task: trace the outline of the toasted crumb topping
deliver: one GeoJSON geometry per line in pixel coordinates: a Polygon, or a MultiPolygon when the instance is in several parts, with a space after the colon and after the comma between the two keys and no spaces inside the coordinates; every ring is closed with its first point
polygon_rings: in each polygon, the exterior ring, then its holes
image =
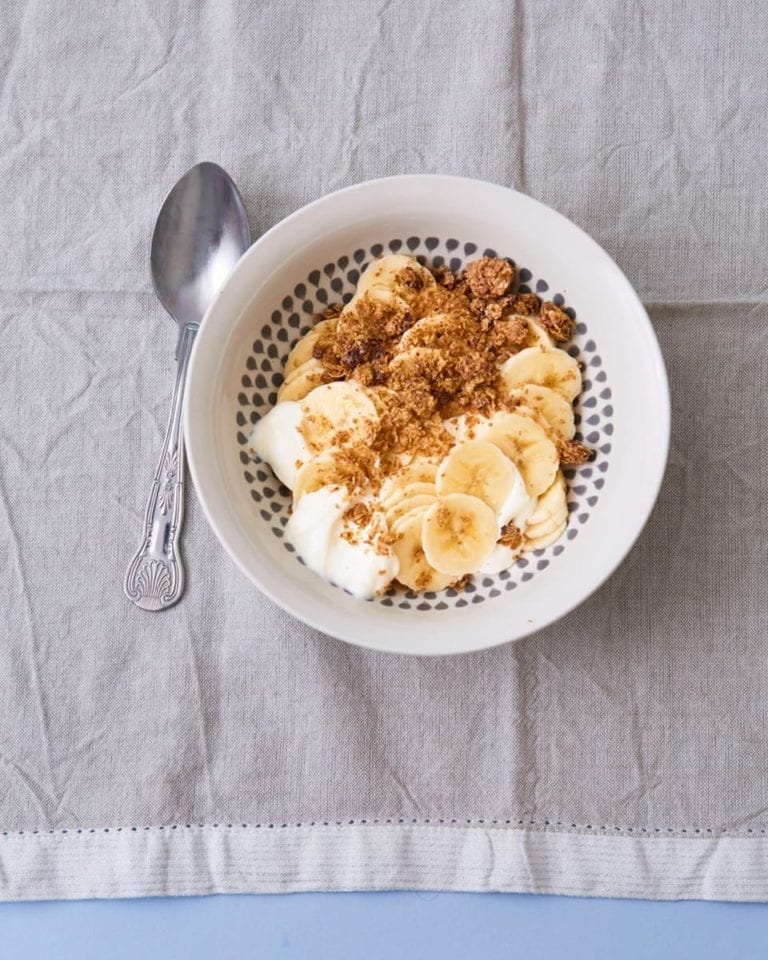
{"type": "Polygon", "coordinates": [[[510,299],[509,308],[512,313],[524,316],[530,316],[538,313],[541,306],[541,301],[537,294],[531,293],[519,293],[510,299]]]}
{"type": "Polygon", "coordinates": [[[514,550],[518,549],[522,544],[523,537],[519,528],[511,523],[507,523],[502,529],[498,543],[514,550]]]}
{"type": "Polygon", "coordinates": [[[456,285],[457,281],[457,275],[447,267],[443,265],[434,269],[432,272],[438,284],[452,291],[456,285]]]}
{"type": "Polygon", "coordinates": [[[539,322],[556,342],[566,342],[572,337],[574,330],[574,322],[564,310],[552,302],[549,301],[542,303],[539,322]]]}
{"type": "Polygon", "coordinates": [[[592,461],[595,457],[596,451],[590,448],[583,443],[572,440],[566,440],[562,438],[557,438],[556,442],[562,466],[578,466],[592,461]]]}
{"type": "Polygon", "coordinates": [[[484,257],[467,265],[465,273],[466,282],[472,295],[477,298],[500,297],[507,293],[515,278],[516,272],[514,266],[506,260],[492,257],[484,257]]]}
{"type": "Polygon", "coordinates": [[[508,357],[522,349],[527,343],[529,332],[529,328],[523,316],[514,315],[500,318],[489,326],[487,334],[496,355],[499,359],[508,357]]]}
{"type": "Polygon", "coordinates": [[[343,515],[342,519],[362,527],[366,526],[371,521],[372,511],[369,505],[359,501],[348,508],[343,515]]]}
{"type": "MultiPolygon", "coordinates": [[[[426,589],[430,582],[432,574],[428,569],[425,569],[416,576],[415,585],[417,590],[422,591],[426,589]]],[[[419,552],[423,554],[423,550],[419,552]]]]}

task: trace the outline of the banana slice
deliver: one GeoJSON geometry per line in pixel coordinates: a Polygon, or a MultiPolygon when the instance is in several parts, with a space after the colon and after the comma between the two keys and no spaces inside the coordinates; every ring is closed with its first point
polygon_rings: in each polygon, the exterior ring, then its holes
{"type": "Polygon", "coordinates": [[[442,350],[432,347],[424,347],[418,346],[396,353],[390,362],[389,367],[390,376],[395,379],[402,378],[406,381],[421,378],[428,381],[442,371],[446,365],[446,359],[442,350]]]}
{"type": "Polygon", "coordinates": [[[452,330],[454,326],[444,314],[434,313],[420,319],[402,335],[399,342],[401,351],[411,347],[442,346],[443,342],[448,342],[452,337],[452,330]]]}
{"type": "Polygon", "coordinates": [[[533,513],[530,518],[525,531],[527,539],[535,539],[547,535],[562,524],[567,522],[568,514],[566,483],[562,472],[558,471],[554,481],[551,485],[540,497],[533,513]]]}
{"type": "Polygon", "coordinates": [[[567,521],[555,527],[548,533],[531,539],[529,539],[526,533],[524,548],[527,551],[542,549],[550,545],[559,539],[563,534],[567,527],[567,521]]]}
{"type": "Polygon", "coordinates": [[[528,326],[529,334],[526,346],[530,347],[537,346],[546,350],[555,348],[555,343],[544,327],[532,316],[525,316],[524,318],[528,326]]]}
{"type": "Polygon", "coordinates": [[[296,475],[296,483],[293,489],[293,502],[295,506],[305,493],[313,493],[323,487],[334,487],[339,486],[339,450],[327,450],[318,457],[314,457],[303,465],[296,475]]]}
{"type": "Polygon", "coordinates": [[[535,384],[552,388],[558,392],[571,404],[581,390],[582,380],[579,364],[562,349],[544,350],[539,347],[528,347],[508,359],[501,367],[501,376],[506,386],[510,391],[528,384],[535,384]]]}
{"type": "Polygon", "coordinates": [[[434,504],[437,499],[434,494],[420,494],[401,501],[392,508],[386,512],[386,518],[390,527],[394,527],[398,520],[414,510],[419,509],[425,510],[434,504]]]}
{"type": "Polygon", "coordinates": [[[418,517],[422,519],[428,508],[434,503],[436,498],[433,498],[429,506],[420,505],[411,509],[397,517],[389,527],[390,532],[396,536],[409,524],[414,517],[418,517]]]}
{"type": "Polygon", "coordinates": [[[326,319],[320,321],[302,337],[296,342],[290,352],[286,361],[284,372],[286,380],[293,371],[309,360],[313,358],[314,347],[323,331],[327,326],[330,321],[326,319]]]}
{"type": "Polygon", "coordinates": [[[289,372],[285,374],[283,383],[280,389],[283,389],[298,378],[301,374],[317,369],[318,364],[322,367],[322,362],[310,356],[309,358],[296,366],[289,372]]]}
{"type": "Polygon", "coordinates": [[[540,496],[535,510],[531,516],[529,523],[536,524],[547,517],[557,514],[563,509],[567,509],[567,485],[562,471],[558,470],[551,484],[540,496]]]}
{"type": "Polygon", "coordinates": [[[342,447],[330,447],[298,467],[293,492],[294,506],[304,494],[315,491],[322,487],[341,488],[369,497],[373,494],[367,469],[342,447]]]}
{"type": "Polygon", "coordinates": [[[555,517],[551,517],[535,525],[526,527],[525,532],[525,537],[526,541],[532,541],[544,538],[567,522],[567,513],[566,516],[555,517]]]}
{"type": "Polygon", "coordinates": [[[492,417],[492,426],[483,434],[483,439],[498,446],[516,465],[523,477],[529,494],[535,496],[542,494],[552,483],[558,471],[559,463],[557,448],[547,434],[543,427],[530,418],[518,413],[503,413],[492,417]]]}
{"type": "Polygon", "coordinates": [[[533,538],[548,532],[568,519],[568,509],[565,497],[557,502],[553,502],[542,508],[540,500],[525,529],[526,534],[533,538]]]}
{"type": "Polygon", "coordinates": [[[404,586],[416,591],[437,591],[445,589],[454,581],[455,577],[438,572],[427,561],[422,541],[422,530],[424,523],[424,513],[419,513],[400,526],[392,549],[399,563],[397,578],[404,586]]]}
{"type": "Polygon", "coordinates": [[[405,488],[412,483],[428,483],[434,485],[438,464],[436,460],[424,457],[419,457],[414,459],[395,473],[385,479],[381,486],[379,501],[383,503],[391,499],[392,495],[405,488]]]}
{"type": "Polygon", "coordinates": [[[443,421],[443,428],[458,442],[480,438],[492,423],[491,418],[475,413],[459,415],[443,421]]]}
{"type": "Polygon", "coordinates": [[[377,302],[385,308],[385,313],[395,318],[402,318],[410,312],[409,304],[393,291],[382,287],[383,288],[370,288],[363,291],[358,290],[342,311],[342,316],[353,313],[364,300],[377,302]]]}
{"type": "Polygon", "coordinates": [[[509,396],[511,400],[519,402],[519,413],[523,407],[532,412],[537,420],[550,429],[557,436],[567,440],[572,439],[575,433],[574,414],[571,404],[564,398],[562,394],[548,387],[535,384],[528,384],[510,391],[509,396]]]}
{"type": "Polygon", "coordinates": [[[479,498],[459,493],[453,493],[440,498],[424,514],[422,535],[424,552],[427,562],[439,572],[457,577],[476,571],[494,550],[498,532],[495,512],[479,498]]]}
{"type": "Polygon", "coordinates": [[[278,390],[277,397],[277,403],[289,400],[301,400],[311,391],[322,383],[325,373],[323,365],[314,358],[307,361],[299,367],[295,369],[278,390]]]}
{"type": "Polygon", "coordinates": [[[385,512],[391,509],[404,500],[410,497],[418,495],[427,495],[436,496],[435,484],[428,482],[412,482],[396,489],[390,496],[385,499],[380,499],[380,505],[385,512]]]}
{"type": "Polygon", "coordinates": [[[373,261],[362,274],[358,283],[357,296],[373,290],[388,290],[402,298],[409,307],[414,305],[424,290],[436,287],[436,282],[430,271],[411,257],[402,255],[389,255],[373,261]]]}
{"type": "Polygon", "coordinates": [[[465,493],[479,498],[498,515],[508,499],[517,478],[517,471],[507,456],[495,444],[484,441],[468,441],[454,447],[439,467],[436,478],[436,490],[439,496],[454,493],[465,493]]]}
{"type": "Polygon", "coordinates": [[[352,381],[337,381],[318,386],[305,396],[301,404],[303,416],[300,430],[310,450],[315,454],[335,444],[340,446],[355,440],[371,440],[378,420],[376,408],[364,389],[352,381]]]}

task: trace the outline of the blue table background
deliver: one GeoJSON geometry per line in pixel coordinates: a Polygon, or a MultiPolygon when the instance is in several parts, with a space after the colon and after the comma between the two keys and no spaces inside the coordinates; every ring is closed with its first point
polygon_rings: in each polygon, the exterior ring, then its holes
{"type": "Polygon", "coordinates": [[[285,958],[292,960],[418,960],[422,958],[483,960],[557,958],[580,960],[600,958],[725,960],[768,957],[768,904],[681,903],[583,899],[499,894],[376,893],[372,894],[307,894],[272,896],[232,896],[146,900],[0,904],[0,960],[124,960],[139,958],[168,958],[234,960],[285,958]]]}

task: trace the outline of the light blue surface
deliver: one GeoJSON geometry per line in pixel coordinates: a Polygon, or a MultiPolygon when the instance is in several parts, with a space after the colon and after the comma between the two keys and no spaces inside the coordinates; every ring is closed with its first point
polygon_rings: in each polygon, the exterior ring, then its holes
{"type": "Polygon", "coordinates": [[[583,960],[601,958],[672,960],[726,960],[768,957],[768,905],[703,903],[657,903],[508,895],[378,893],[374,894],[311,894],[0,905],[0,960],[132,960],[150,958],[237,960],[284,958],[291,960],[421,960],[507,960],[511,958],[583,960]]]}

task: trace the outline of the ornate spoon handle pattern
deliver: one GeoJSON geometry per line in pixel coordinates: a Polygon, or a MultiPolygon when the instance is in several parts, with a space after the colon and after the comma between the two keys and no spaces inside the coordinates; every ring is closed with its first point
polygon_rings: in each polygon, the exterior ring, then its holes
{"type": "Polygon", "coordinates": [[[183,519],[184,497],[184,444],[181,420],[186,375],[191,351],[198,324],[188,324],[182,329],[177,352],[177,375],[163,447],[153,481],[145,516],[142,542],[128,568],[124,584],[125,594],[132,603],[144,610],[157,611],[173,606],[180,598],[184,589],[185,577],[178,543],[183,519]]]}

